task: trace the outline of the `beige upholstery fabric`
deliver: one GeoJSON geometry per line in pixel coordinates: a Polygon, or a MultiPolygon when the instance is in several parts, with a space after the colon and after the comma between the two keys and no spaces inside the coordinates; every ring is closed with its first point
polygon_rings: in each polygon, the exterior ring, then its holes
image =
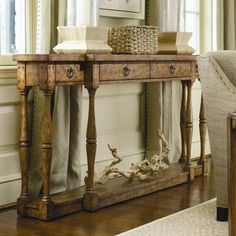
{"type": "Polygon", "coordinates": [[[209,132],[211,150],[215,171],[217,198],[217,206],[227,208],[228,206],[228,172],[227,167],[228,161],[227,138],[227,118],[228,114],[236,110],[236,51],[218,51],[209,53],[204,56],[198,57],[199,70],[202,87],[203,95],[206,111],[206,115],[209,132]]]}

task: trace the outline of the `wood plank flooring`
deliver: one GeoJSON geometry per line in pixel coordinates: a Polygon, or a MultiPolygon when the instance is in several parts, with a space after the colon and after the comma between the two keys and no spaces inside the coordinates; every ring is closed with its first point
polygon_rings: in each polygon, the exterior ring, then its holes
{"type": "Polygon", "coordinates": [[[0,236],[82,236],[101,236],[114,235],[120,233],[149,222],[203,202],[215,197],[215,187],[213,173],[212,173],[207,176],[202,177],[198,177],[190,184],[184,184],[165,190],[124,202],[110,207],[104,208],[92,213],[85,212],[81,212],[66,216],[50,222],[44,222],[37,220],[17,217],[15,209],[0,212],[0,236]]]}

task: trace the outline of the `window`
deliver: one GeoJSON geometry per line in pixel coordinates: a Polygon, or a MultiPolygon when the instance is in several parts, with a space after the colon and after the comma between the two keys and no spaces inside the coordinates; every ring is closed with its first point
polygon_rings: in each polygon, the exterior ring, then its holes
{"type": "Polygon", "coordinates": [[[1,55],[7,55],[15,53],[24,53],[26,50],[26,4],[25,0],[1,0],[0,11],[1,36],[1,46],[0,51],[1,55]]]}
{"type": "Polygon", "coordinates": [[[200,21],[199,12],[199,0],[185,0],[184,8],[185,24],[184,28],[186,32],[192,32],[193,34],[190,40],[189,45],[193,47],[196,51],[198,54],[200,50],[199,47],[200,47],[199,43],[200,39],[199,30],[199,19],[200,21]]]}
{"type": "Polygon", "coordinates": [[[29,53],[34,52],[35,45],[34,44],[34,38],[36,34],[36,17],[37,1],[27,0],[0,0],[0,61],[0,66],[11,65],[16,64],[12,60],[12,54],[19,53],[29,53]]]}

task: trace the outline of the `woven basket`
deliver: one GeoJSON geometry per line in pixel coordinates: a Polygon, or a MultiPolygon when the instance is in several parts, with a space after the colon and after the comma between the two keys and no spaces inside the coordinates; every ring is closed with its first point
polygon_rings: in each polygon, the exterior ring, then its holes
{"type": "Polygon", "coordinates": [[[112,52],[114,53],[131,54],[157,54],[158,52],[158,27],[150,26],[121,26],[119,27],[115,27],[111,28],[108,32],[108,45],[112,48],[112,52]]]}

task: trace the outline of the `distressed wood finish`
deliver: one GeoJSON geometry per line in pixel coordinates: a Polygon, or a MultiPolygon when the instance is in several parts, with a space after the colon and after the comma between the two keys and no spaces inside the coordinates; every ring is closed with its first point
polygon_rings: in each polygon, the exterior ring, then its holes
{"type": "Polygon", "coordinates": [[[18,210],[18,214],[22,216],[24,216],[25,215],[25,211],[26,205],[29,200],[28,185],[29,187],[29,180],[28,176],[29,176],[30,151],[29,129],[28,114],[28,96],[30,88],[26,86],[26,66],[24,62],[22,63],[18,63],[17,68],[17,87],[21,95],[21,117],[20,134],[19,153],[21,170],[22,182],[21,192],[20,196],[17,200],[18,210]]]}
{"type": "MultiPolygon", "coordinates": [[[[86,61],[97,62],[114,62],[114,63],[122,61],[131,61],[135,62],[140,61],[146,61],[144,62],[151,61],[168,62],[172,61],[185,62],[189,62],[193,61],[196,62],[196,56],[190,55],[137,55],[117,54],[89,54],[87,55],[86,56],[86,61]]],[[[62,57],[64,57],[65,53],[64,55],[59,55],[62,57]]]]}
{"type": "Polygon", "coordinates": [[[235,236],[236,234],[236,187],[235,189],[236,181],[236,131],[236,114],[232,113],[228,118],[228,135],[229,163],[229,236],[235,236]]]}
{"type": "Polygon", "coordinates": [[[171,77],[169,78],[176,77],[183,77],[187,76],[187,77],[192,75],[192,67],[191,62],[188,63],[184,62],[178,63],[180,62],[172,62],[174,63],[168,62],[157,62],[159,63],[152,62],[151,65],[151,76],[152,78],[161,77],[171,77]]]}
{"type": "MultiPolygon", "coordinates": [[[[191,162],[191,152],[193,121],[192,120],[192,84],[197,77],[196,70],[196,60],[195,56],[183,55],[108,55],[63,54],[59,55],[15,55],[13,59],[18,60],[18,88],[22,96],[22,112],[20,156],[21,158],[22,184],[22,192],[18,202],[18,214],[22,216],[27,216],[45,220],[49,220],[84,209],[91,211],[122,201],[180,184],[191,180],[196,176],[203,174],[203,166],[201,162],[193,166],[191,162]],[[145,182],[139,182],[135,181],[129,182],[121,178],[110,181],[107,186],[94,186],[94,168],[96,155],[97,141],[96,126],[95,103],[95,94],[100,84],[125,83],[136,82],[140,83],[147,82],[170,81],[182,81],[183,87],[181,117],[182,155],[180,159],[182,163],[171,165],[170,169],[157,176],[152,180],[145,182]],[[52,158],[52,145],[51,138],[52,134],[51,113],[51,97],[56,85],[76,85],[84,84],[89,93],[89,111],[88,115],[86,149],[87,153],[88,171],[88,175],[86,179],[86,186],[75,190],[51,195],[49,191],[51,158],[52,158]],[[43,193],[42,197],[34,200],[29,200],[28,187],[29,148],[27,115],[27,97],[28,91],[31,86],[39,86],[44,91],[45,97],[45,111],[43,127],[43,134],[41,147],[42,151],[41,155],[43,171],[43,193]]],[[[205,119],[201,116],[202,121],[205,119]]]]}
{"type": "Polygon", "coordinates": [[[125,63],[127,64],[119,63],[115,64],[109,63],[107,64],[101,64],[100,67],[100,79],[101,81],[118,80],[143,79],[144,79],[149,77],[149,63],[138,63],[140,64],[134,63],[125,63]]]}
{"type": "Polygon", "coordinates": [[[76,64],[59,64],[55,66],[56,72],[56,81],[57,83],[64,82],[74,82],[78,81],[83,82],[83,73],[80,69],[80,65],[76,64]]]}
{"type": "Polygon", "coordinates": [[[97,194],[95,193],[94,186],[94,173],[95,161],[97,145],[96,123],[95,118],[95,98],[96,88],[86,88],[88,89],[89,97],[89,112],[88,117],[87,132],[86,147],[88,166],[88,175],[86,179],[85,180],[86,188],[86,192],[84,196],[84,200],[83,202],[85,209],[89,210],[93,210],[96,207],[97,203],[97,194]]]}
{"type": "Polygon", "coordinates": [[[194,62],[196,66],[196,56],[192,55],[138,55],[116,54],[49,54],[51,55],[45,54],[18,54],[13,56],[13,60],[21,62],[37,62],[41,61],[58,62],[92,62],[90,63],[95,62],[95,63],[100,62],[115,62],[113,63],[120,62],[131,62],[144,61],[146,62],[151,61],[170,62],[194,62]]]}
{"type": "Polygon", "coordinates": [[[28,62],[26,65],[26,82],[27,86],[36,86],[38,85],[39,71],[39,63],[35,62],[28,62]]]}
{"type": "Polygon", "coordinates": [[[96,65],[87,64],[86,66],[85,79],[85,86],[88,91],[89,95],[89,109],[87,126],[86,143],[86,147],[88,167],[88,175],[85,180],[86,187],[86,191],[84,195],[83,204],[83,205],[85,209],[90,211],[96,209],[97,203],[98,205],[98,197],[94,189],[94,171],[96,154],[97,144],[96,124],[95,113],[95,94],[97,89],[99,85],[99,65],[94,64],[96,65]]]}
{"type": "Polygon", "coordinates": [[[186,163],[186,156],[187,158],[186,149],[186,97],[186,83],[185,81],[181,81],[182,83],[182,93],[181,110],[180,115],[181,119],[180,119],[181,137],[181,148],[182,146],[181,152],[181,156],[179,160],[180,163],[186,163]]]}
{"type": "Polygon", "coordinates": [[[19,151],[20,161],[21,171],[22,181],[21,194],[19,199],[18,200],[18,205],[20,205],[24,207],[19,207],[18,210],[19,215],[25,215],[25,205],[29,199],[28,191],[29,181],[29,174],[30,154],[30,142],[29,137],[28,116],[28,108],[27,99],[29,91],[30,90],[26,88],[26,89],[20,91],[21,97],[21,119],[20,140],[19,151]]]}
{"type": "Polygon", "coordinates": [[[193,81],[188,81],[187,84],[187,92],[188,90],[187,97],[187,101],[186,120],[186,151],[187,157],[186,162],[186,166],[185,168],[190,170],[190,174],[189,179],[191,182],[194,178],[193,168],[191,160],[191,149],[192,145],[193,127],[193,120],[192,101],[192,91],[193,81]]]}
{"type": "Polygon", "coordinates": [[[200,145],[201,143],[200,150],[200,157],[199,164],[202,164],[203,166],[203,174],[207,174],[208,172],[208,165],[207,160],[208,160],[205,155],[205,151],[206,137],[207,125],[206,120],[205,109],[204,105],[203,96],[201,96],[200,112],[199,115],[199,123],[200,141],[200,145]]]}
{"type": "MultiPolygon", "coordinates": [[[[184,164],[177,163],[170,166],[169,170],[161,172],[160,174],[156,176],[152,179],[145,181],[139,181],[135,179],[133,181],[129,181],[123,177],[117,178],[112,181],[109,181],[106,186],[102,185],[96,185],[94,188],[96,194],[93,192],[90,196],[89,194],[85,196],[84,193],[86,191],[86,187],[84,186],[71,190],[51,195],[50,197],[53,204],[51,208],[50,207],[51,218],[43,218],[39,215],[41,215],[42,208],[40,208],[41,204],[41,198],[39,198],[27,203],[26,215],[35,218],[42,219],[47,221],[53,219],[72,213],[83,210],[94,211],[113,204],[125,201],[148,194],[171,187],[181,184],[189,182],[189,170],[183,171],[184,164]],[[85,201],[88,201],[89,206],[85,205],[85,201]],[[94,204],[92,209],[90,204],[94,204]]],[[[202,165],[194,166],[194,176],[202,176],[202,165]]]]}
{"type": "Polygon", "coordinates": [[[45,105],[44,118],[42,134],[41,157],[42,162],[43,180],[43,195],[39,207],[39,218],[43,220],[49,220],[53,218],[54,214],[54,205],[50,197],[49,191],[50,187],[50,170],[52,158],[52,130],[51,107],[51,99],[55,86],[55,80],[56,76],[55,71],[55,65],[49,65],[46,63],[40,63],[39,65],[40,85],[39,83],[40,89],[44,91],[45,101],[45,105]]]}
{"type": "Polygon", "coordinates": [[[45,114],[43,126],[43,130],[41,152],[42,167],[43,173],[43,195],[40,204],[40,219],[46,220],[52,218],[50,217],[53,206],[49,193],[50,174],[50,170],[52,158],[52,140],[51,142],[52,136],[51,114],[51,101],[52,91],[46,91],[44,92],[45,98],[45,114]]]}

